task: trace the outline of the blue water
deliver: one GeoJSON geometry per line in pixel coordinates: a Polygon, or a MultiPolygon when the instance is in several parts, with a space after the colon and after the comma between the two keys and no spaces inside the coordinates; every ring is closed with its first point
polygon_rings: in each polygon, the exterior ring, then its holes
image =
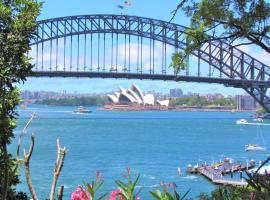
{"type": "MultiPolygon", "coordinates": [[[[23,147],[27,149],[30,138],[30,133],[35,132],[36,143],[31,162],[31,168],[32,180],[40,199],[44,199],[49,196],[52,177],[56,156],[56,139],[59,138],[62,146],[66,146],[68,151],[62,172],[58,183],[65,186],[65,199],[70,199],[71,192],[85,181],[90,182],[95,176],[95,171],[100,171],[105,181],[103,187],[104,192],[109,191],[117,187],[113,180],[119,179],[124,180],[125,167],[130,167],[133,175],[140,173],[140,178],[137,189],[142,188],[141,195],[142,199],[151,199],[149,192],[155,190],[162,181],[176,183],[178,191],[184,192],[191,188],[190,197],[195,197],[202,192],[210,192],[216,187],[200,176],[189,175],[185,174],[186,164],[195,164],[206,161],[210,163],[219,160],[225,155],[244,162],[250,159],[261,160],[265,159],[269,152],[244,152],[244,145],[250,143],[263,143],[258,133],[262,134],[268,150],[270,150],[270,126],[242,125],[236,125],[235,120],[242,118],[248,118],[252,113],[203,112],[176,112],[172,111],[164,112],[153,111],[145,112],[128,112],[102,111],[92,107],[93,113],[87,114],[71,114],[75,107],[53,107],[32,105],[25,110],[20,110],[20,115],[15,141],[10,147],[11,151],[15,152],[19,131],[29,118],[31,111],[35,111],[38,117],[32,123],[28,130],[28,134],[23,139],[23,147]],[[177,176],[177,167],[181,167],[182,175],[177,176]]],[[[22,182],[17,189],[29,192],[24,177],[24,172],[21,168],[22,182]]],[[[252,118],[247,120],[252,122],[252,118]]]]}

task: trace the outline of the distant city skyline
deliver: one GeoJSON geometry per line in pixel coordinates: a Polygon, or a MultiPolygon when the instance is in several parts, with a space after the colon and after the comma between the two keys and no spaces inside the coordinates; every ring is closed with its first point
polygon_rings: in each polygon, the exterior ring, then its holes
{"type": "MultiPolygon", "coordinates": [[[[180,97],[190,95],[199,95],[203,96],[219,94],[225,96],[248,95],[248,94],[243,91],[241,94],[229,94],[223,93],[217,90],[209,90],[209,88],[204,92],[196,92],[196,90],[192,89],[193,88],[188,89],[188,87],[181,87],[178,86],[174,87],[168,87],[164,89],[163,87],[162,91],[160,88],[147,87],[141,88],[144,94],[145,93],[154,93],[160,95],[164,95],[172,97],[180,97]],[[172,91],[177,91],[178,93],[180,89],[181,95],[177,94],[173,94],[172,91]]],[[[121,87],[122,88],[126,88],[126,84],[122,84],[124,85],[115,85],[115,89],[113,90],[107,89],[109,90],[103,89],[93,89],[92,91],[88,90],[76,90],[76,86],[74,90],[66,90],[68,89],[59,90],[59,86],[57,91],[53,88],[44,90],[39,87],[35,89],[30,89],[26,87],[22,89],[23,93],[27,92],[31,92],[33,93],[37,92],[41,93],[62,94],[79,96],[82,95],[106,95],[111,93],[115,91],[119,91],[121,87]]],[[[140,87],[140,85],[134,82],[131,82],[131,84],[135,84],[134,83],[140,87]]]]}

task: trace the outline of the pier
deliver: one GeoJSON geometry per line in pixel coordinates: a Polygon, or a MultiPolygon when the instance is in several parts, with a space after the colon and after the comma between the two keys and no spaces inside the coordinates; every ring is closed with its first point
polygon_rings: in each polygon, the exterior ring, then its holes
{"type": "Polygon", "coordinates": [[[206,178],[210,181],[215,184],[223,185],[244,186],[248,184],[242,177],[242,173],[243,171],[251,169],[255,167],[255,162],[253,161],[248,162],[250,163],[244,164],[239,163],[241,162],[232,163],[227,159],[226,161],[226,158],[223,162],[219,162],[211,165],[207,165],[206,163],[199,166],[195,166],[193,167],[190,165],[188,165],[187,170],[188,173],[191,173],[200,174],[206,178]],[[233,179],[233,173],[235,173],[236,172],[240,172],[240,179],[233,179]],[[225,177],[226,174],[231,174],[231,178],[225,177]]]}

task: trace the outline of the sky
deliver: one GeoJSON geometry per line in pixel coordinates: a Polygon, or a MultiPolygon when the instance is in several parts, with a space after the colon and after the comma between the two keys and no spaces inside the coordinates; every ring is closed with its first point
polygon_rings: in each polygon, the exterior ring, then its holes
{"type": "MultiPolygon", "coordinates": [[[[181,88],[185,93],[190,92],[205,94],[208,93],[221,93],[229,95],[244,94],[244,90],[226,87],[216,84],[192,83],[183,82],[163,81],[134,80],[116,79],[105,79],[73,78],[29,78],[24,84],[18,86],[23,90],[41,91],[55,91],[60,92],[62,91],[84,93],[106,93],[118,90],[119,87],[128,87],[133,83],[135,83],[145,92],[154,90],[161,93],[169,93],[170,88],[181,88]]],[[[90,14],[120,14],[133,15],[168,21],[170,20],[172,16],[171,12],[175,9],[179,0],[131,0],[131,7],[122,10],[117,8],[117,5],[122,5],[125,0],[44,0],[44,2],[41,14],[38,18],[38,20],[67,16],[90,14]]],[[[264,53],[255,48],[249,47],[243,47],[243,50],[256,55],[259,59],[270,63],[268,58],[269,56],[266,57],[264,53]]],[[[181,25],[188,26],[189,24],[189,19],[185,17],[183,13],[178,12],[173,22],[181,25]]]]}

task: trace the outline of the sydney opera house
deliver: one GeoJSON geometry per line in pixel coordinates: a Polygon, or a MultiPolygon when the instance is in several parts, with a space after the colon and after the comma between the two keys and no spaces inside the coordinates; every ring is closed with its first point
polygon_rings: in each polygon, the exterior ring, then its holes
{"type": "Polygon", "coordinates": [[[137,85],[133,84],[128,89],[120,88],[118,92],[114,92],[113,94],[109,94],[108,96],[110,103],[105,106],[106,109],[148,109],[146,110],[152,109],[156,110],[168,108],[169,104],[169,100],[155,100],[155,98],[153,94],[143,94],[143,93],[137,85]]]}

